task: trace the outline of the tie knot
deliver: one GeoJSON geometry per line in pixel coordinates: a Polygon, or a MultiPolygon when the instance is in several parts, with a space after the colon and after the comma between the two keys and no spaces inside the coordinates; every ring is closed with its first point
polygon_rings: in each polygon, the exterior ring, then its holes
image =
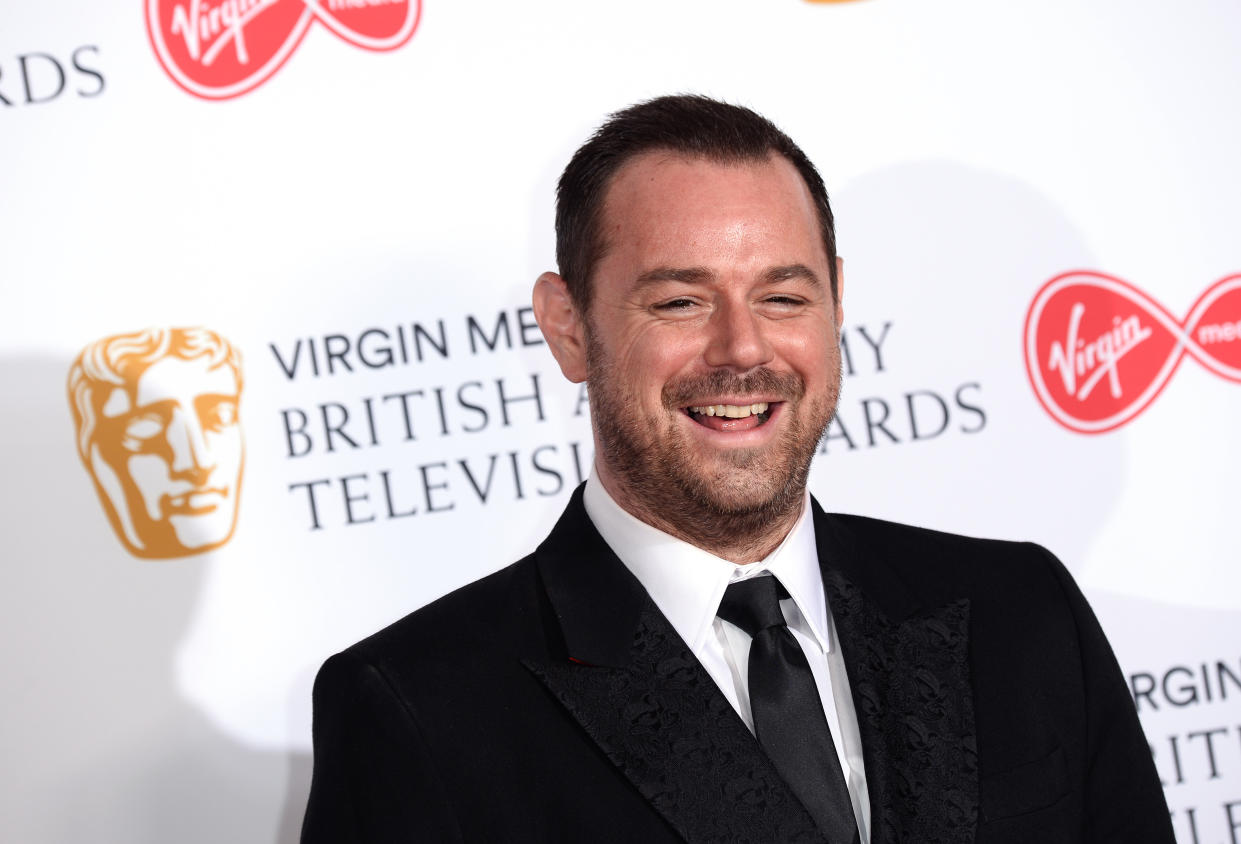
{"type": "Polygon", "coordinates": [[[788,597],[788,593],[774,576],[759,576],[729,584],[716,615],[738,627],[752,637],[762,630],[786,624],[779,605],[780,600],[788,597]]]}

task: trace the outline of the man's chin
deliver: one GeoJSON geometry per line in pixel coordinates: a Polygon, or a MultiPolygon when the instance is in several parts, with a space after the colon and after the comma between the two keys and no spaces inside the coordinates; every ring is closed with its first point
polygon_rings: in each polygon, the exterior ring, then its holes
{"type": "Polygon", "coordinates": [[[171,515],[168,520],[177,543],[189,554],[217,547],[228,541],[232,532],[232,518],[225,519],[224,514],[218,511],[203,515],[171,515]]]}
{"type": "Polygon", "coordinates": [[[732,470],[697,477],[682,485],[683,489],[694,502],[699,510],[716,513],[722,516],[738,516],[779,511],[787,506],[789,491],[785,483],[776,479],[769,473],[764,471],[759,477],[747,476],[748,472],[732,470]]]}

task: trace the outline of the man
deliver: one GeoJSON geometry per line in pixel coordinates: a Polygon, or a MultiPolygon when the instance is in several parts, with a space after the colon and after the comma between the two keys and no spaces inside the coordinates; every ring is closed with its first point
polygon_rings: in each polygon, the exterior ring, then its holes
{"type": "Polygon", "coordinates": [[[1135,713],[1102,632],[1063,567],[1037,546],[977,540],[822,512],[806,493],[808,465],[836,406],[840,383],[841,273],[825,189],[811,163],[785,135],[752,111],[684,95],[658,99],[615,114],[576,154],[559,182],[557,217],[558,274],[545,273],[533,289],[536,317],[565,376],[589,384],[596,451],[594,472],[536,553],[423,609],[326,662],[315,688],[315,770],[303,842],[460,841],[1172,842],[1167,810],[1135,713]]]}
{"type": "Polygon", "coordinates": [[[227,341],[208,329],[150,329],[103,338],[87,346],[72,365],[67,386],[76,428],[79,453],[119,540],[137,557],[159,559],[180,557],[217,548],[229,540],[235,527],[245,449],[237,415],[242,381],[239,355],[227,341]]]}

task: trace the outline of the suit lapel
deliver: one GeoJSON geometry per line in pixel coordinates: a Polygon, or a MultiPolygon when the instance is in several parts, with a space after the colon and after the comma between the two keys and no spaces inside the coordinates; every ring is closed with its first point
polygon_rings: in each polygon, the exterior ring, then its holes
{"type": "Polygon", "coordinates": [[[928,608],[921,608],[874,549],[867,548],[839,521],[826,515],[814,504],[816,535],[827,598],[841,642],[860,730],[871,809],[871,843],[929,841],[953,844],[973,842],[978,809],[977,755],[968,656],[969,602],[963,599],[928,608]]]}
{"type": "Polygon", "coordinates": [[[564,639],[564,659],[524,661],[607,757],[687,842],[824,842],[822,836],[703,667],[593,527],[585,513],[579,487],[559,523],[537,553],[540,574],[564,639]]]}
{"type": "MultiPolygon", "coordinates": [[[[820,833],[706,672],[634,578],[603,541],[586,516],[579,488],[554,531],[537,551],[539,571],[564,644],[557,657],[524,662],[604,754],[682,837],[689,842],[824,841],[820,833]]],[[[840,639],[861,734],[871,808],[871,844],[920,841],[965,844],[973,841],[978,809],[977,757],[968,658],[969,603],[965,599],[923,608],[888,567],[881,551],[865,546],[850,529],[814,505],[815,529],[826,594],[840,639]]]]}

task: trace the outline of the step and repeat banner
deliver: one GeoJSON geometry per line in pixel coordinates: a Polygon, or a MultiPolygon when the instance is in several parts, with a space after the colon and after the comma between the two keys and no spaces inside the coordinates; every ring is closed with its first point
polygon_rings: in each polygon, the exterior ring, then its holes
{"type": "Polygon", "coordinates": [[[723,0],[510,3],[499,0],[57,0],[0,10],[0,450],[5,481],[0,487],[0,820],[7,842],[295,842],[310,777],[310,683],[325,657],[453,588],[500,568],[536,546],[592,463],[586,394],[562,379],[534,322],[528,292],[538,272],[553,268],[553,185],[569,155],[608,112],[658,94],[690,90],[753,106],[785,128],[820,166],[833,197],[845,270],[844,394],[811,475],[812,490],[829,509],[1048,545],[1076,575],[1110,635],[1135,698],[1182,844],[1241,842],[1241,239],[1241,112],[1230,106],[1241,81],[1241,8],[1231,3],[723,0]]]}

